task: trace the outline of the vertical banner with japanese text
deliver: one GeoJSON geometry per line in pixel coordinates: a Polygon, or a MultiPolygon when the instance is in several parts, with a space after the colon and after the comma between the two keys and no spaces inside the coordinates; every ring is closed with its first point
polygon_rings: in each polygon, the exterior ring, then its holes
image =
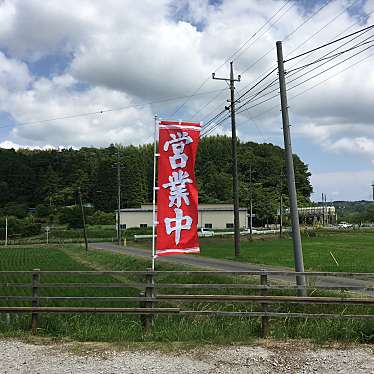
{"type": "Polygon", "coordinates": [[[157,216],[157,231],[156,256],[164,256],[173,254],[194,253],[200,253],[197,229],[198,221],[198,191],[194,172],[196,155],[200,136],[201,123],[192,123],[172,121],[159,121],[159,150],[158,173],[157,216]]]}

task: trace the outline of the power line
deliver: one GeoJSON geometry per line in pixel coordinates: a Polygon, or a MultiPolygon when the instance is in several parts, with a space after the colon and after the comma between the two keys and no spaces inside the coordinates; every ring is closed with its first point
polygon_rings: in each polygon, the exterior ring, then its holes
{"type": "MultiPolygon", "coordinates": [[[[242,43],[240,47],[225,60],[222,64],[217,67],[214,71],[215,72],[223,66],[229,61],[248,44],[261,30],[264,27],[285,7],[290,1],[291,0],[286,0],[286,1],[281,7],[281,8],[276,11],[271,18],[266,21],[260,28],[243,43],[242,43]]],[[[193,95],[197,94],[206,83],[210,80],[211,76],[209,76],[203,81],[193,93],[192,95],[193,95]]],[[[171,114],[171,117],[174,117],[176,113],[177,113],[186,105],[189,100],[189,98],[186,99],[181,105],[177,107],[175,111],[171,114]]],[[[293,4],[291,4],[292,8],[293,4]]],[[[257,37],[256,42],[258,39],[257,37]]],[[[253,45],[254,43],[250,44],[253,45]]]]}
{"type": "MultiPolygon", "coordinates": [[[[339,62],[328,68],[323,70],[323,71],[318,73],[307,79],[295,85],[288,89],[290,90],[297,87],[302,84],[328,71],[345,62],[364,52],[369,49],[373,47],[374,47],[374,43],[371,44],[371,45],[356,53],[339,62]]],[[[290,83],[302,77],[298,77],[288,82],[290,83]]]]}
{"type": "MultiPolygon", "coordinates": [[[[329,0],[327,0],[326,3],[325,3],[313,13],[290,33],[286,36],[285,40],[289,39],[293,34],[308,22],[324,8],[329,4],[329,0]]],[[[241,75],[242,75],[247,71],[257,64],[260,61],[268,55],[273,49],[274,48],[271,48],[263,55],[248,67],[243,71],[242,71],[241,75]]],[[[278,68],[276,67],[271,71],[274,71],[278,68]]],[[[253,88],[251,87],[249,91],[253,88]]]]}
{"type": "MultiPolygon", "coordinates": [[[[336,40],[336,38],[337,38],[345,33],[360,22],[356,20],[356,21],[351,24],[343,30],[330,39],[329,42],[332,41],[336,40]]],[[[351,42],[349,41],[339,47],[333,50],[334,51],[347,44],[351,42]]],[[[304,60],[309,56],[307,55],[302,58],[301,59],[299,62],[304,60]]],[[[374,10],[367,14],[367,17],[374,13],[374,10]]],[[[352,39],[353,40],[360,36],[361,35],[359,35],[352,39]]],[[[307,41],[309,40],[307,40],[303,42],[304,45],[307,41]]],[[[366,33],[367,31],[363,32],[366,33]]]]}
{"type": "Polygon", "coordinates": [[[200,109],[191,116],[191,119],[195,118],[197,115],[198,114],[210,104],[216,100],[221,94],[222,96],[222,92],[220,92],[217,94],[205,104],[201,107],[200,108],[200,109]]]}
{"type": "MultiPolygon", "coordinates": [[[[268,95],[277,90],[277,89],[271,91],[259,97],[259,95],[274,84],[275,84],[275,80],[258,92],[249,99],[241,106],[237,109],[243,108],[251,102],[252,102],[268,95]]],[[[322,57],[302,67],[296,68],[299,70],[317,62],[321,62],[325,57],[348,43],[352,42],[355,39],[370,30],[370,28],[366,28],[361,30],[360,29],[360,34],[351,40],[345,43],[334,50],[329,52],[322,57]]],[[[322,63],[319,67],[337,57],[354,49],[366,44],[365,41],[373,37],[371,36],[363,41],[346,50],[340,52],[327,58],[329,60],[322,63]]],[[[243,94],[238,99],[242,98],[244,96],[254,88],[261,82],[271,75],[271,73],[276,69],[273,69],[270,73],[266,74],[264,78],[263,78],[243,94]]],[[[278,96],[275,95],[254,105],[246,109],[247,110],[270,100],[278,96]]],[[[340,64],[353,57],[357,54],[355,54],[349,58],[344,60],[320,73],[314,76],[316,76],[323,73],[340,64]]],[[[356,32],[339,39],[341,40],[358,34],[358,32],[356,32]]],[[[309,73],[310,71],[298,77],[291,81],[293,81],[309,73]]],[[[362,50],[358,54],[361,53],[367,49],[362,50]]],[[[218,117],[216,116],[213,121],[218,117]]]]}
{"type": "MultiPolygon", "coordinates": [[[[312,86],[297,94],[289,97],[293,99],[306,93],[307,92],[324,83],[342,73],[364,61],[373,56],[374,56],[374,53],[371,54],[352,64],[320,82],[319,82],[312,86]]],[[[238,108],[237,114],[240,114],[253,108],[259,105],[278,97],[278,95],[275,95],[265,100],[260,103],[245,108],[241,110],[239,110],[248,104],[245,104],[238,108]]],[[[228,115],[212,126],[209,130],[205,132],[202,136],[208,136],[212,132],[222,123],[230,117],[228,115]]],[[[252,120],[261,116],[278,107],[278,103],[277,105],[271,107],[255,116],[250,120],[252,120]]],[[[302,82],[305,83],[310,80],[324,73],[325,71],[308,79],[302,82]]],[[[300,85],[300,84],[294,86],[289,89],[290,91],[300,85]]],[[[373,45],[365,49],[365,50],[370,48],[374,46],[373,45]]],[[[364,52],[362,51],[354,55],[364,52]]],[[[347,59],[339,63],[345,62],[347,59]]],[[[332,69],[326,69],[327,71],[332,69]]],[[[354,57],[353,55],[349,58],[354,57]]],[[[335,65],[332,67],[331,68],[335,67],[335,65]]]]}
{"type": "MultiPolygon", "coordinates": [[[[295,29],[290,33],[286,36],[285,40],[289,39],[293,34],[309,21],[324,8],[329,4],[329,1],[325,3],[314,12],[303,22],[295,29]]],[[[304,44],[312,38],[338,18],[338,17],[355,4],[357,0],[347,7],[341,12],[316,32],[310,37],[305,40],[302,44],[304,44]]],[[[271,49],[267,52],[257,60],[250,66],[243,71],[242,74],[248,70],[256,64],[272,51],[272,49],[271,49]]],[[[366,30],[364,28],[363,30],[359,30],[359,31],[345,36],[344,38],[347,38],[358,33],[363,32],[366,30]]],[[[338,36],[348,30],[357,23],[357,21],[337,35],[338,36]]],[[[300,44],[296,49],[292,50],[294,51],[299,48],[300,44]]],[[[333,42],[336,42],[340,40],[337,40],[333,42]]],[[[250,90],[254,88],[250,88],[250,90]]]]}
{"type": "Polygon", "coordinates": [[[279,10],[275,13],[273,15],[254,35],[256,35],[262,28],[268,24],[269,24],[270,27],[266,30],[261,35],[260,34],[256,40],[255,40],[243,50],[242,51],[237,57],[236,55],[236,59],[243,54],[245,50],[246,50],[251,46],[258,40],[269,30],[294,6],[294,2],[291,2],[291,4],[289,8],[282,14],[272,23],[269,22],[291,1],[289,0],[287,0],[279,10]]]}
{"type": "MultiPolygon", "coordinates": [[[[327,0],[324,4],[313,13],[305,20],[291,32],[286,36],[284,40],[286,40],[290,38],[294,33],[302,27],[308,22],[324,8],[329,4],[330,0],[327,0]]],[[[270,53],[274,50],[271,48],[253,63],[242,71],[241,74],[242,75],[253,67],[270,53]]]]}
{"type": "Polygon", "coordinates": [[[284,63],[288,62],[305,55],[326,47],[340,41],[357,34],[373,28],[374,26],[374,25],[373,25],[366,27],[355,32],[340,38],[319,46],[313,49],[311,49],[298,55],[285,60],[284,63]]]}
{"type": "MultiPolygon", "coordinates": [[[[118,108],[114,108],[99,110],[91,112],[79,113],[77,114],[69,115],[34,121],[19,123],[15,126],[20,127],[34,125],[61,120],[67,119],[71,119],[88,116],[108,113],[113,112],[120,111],[131,108],[142,108],[151,105],[165,102],[178,100],[183,99],[187,97],[193,97],[190,95],[186,95],[184,96],[167,98],[149,102],[143,104],[139,104],[129,105],[124,107],[118,108]]],[[[226,89],[218,89],[216,90],[208,91],[193,95],[195,96],[201,96],[212,93],[226,91],[226,89]]],[[[3,125],[5,126],[0,126],[0,128],[6,128],[13,127],[13,125],[3,125]]]]}
{"type": "Polygon", "coordinates": [[[261,83],[273,74],[276,70],[276,68],[274,68],[262,78],[255,84],[252,86],[237,99],[237,101],[244,97],[246,95],[259,85],[261,83]]]}
{"type": "MultiPolygon", "coordinates": [[[[374,42],[373,44],[361,51],[347,58],[328,68],[297,84],[289,88],[288,91],[290,91],[295,88],[317,77],[334,68],[339,65],[356,56],[373,47],[374,47],[374,42]]],[[[248,102],[244,103],[242,106],[238,107],[238,114],[242,113],[246,111],[273,99],[279,96],[275,95],[271,97],[258,103],[244,109],[240,111],[240,109],[248,105],[250,103],[248,102]]],[[[303,76],[300,76],[289,82],[290,83],[297,79],[301,78],[303,76]]],[[[353,66],[355,66],[355,64],[353,64],[342,71],[344,71],[353,66]]],[[[367,56],[365,59],[368,58],[367,56]]]]}
{"type": "Polygon", "coordinates": [[[371,43],[373,41],[371,40],[374,36],[374,35],[372,35],[366,39],[358,44],[350,48],[330,56],[320,58],[302,66],[288,70],[288,74],[292,72],[295,72],[306,68],[319,62],[324,61],[325,61],[324,64],[329,62],[333,59],[341,55],[351,51],[360,47],[363,45],[371,43]]]}
{"type": "MultiPolygon", "coordinates": [[[[286,36],[285,40],[289,39],[293,34],[308,22],[324,8],[329,4],[329,0],[327,0],[326,3],[325,3],[314,12],[305,20],[290,33],[286,36]]],[[[242,76],[243,74],[254,66],[260,61],[268,55],[273,49],[274,48],[271,48],[263,55],[253,63],[244,70],[241,73],[242,76]]],[[[254,87],[251,87],[246,93],[250,92],[254,87]]],[[[291,9],[292,5],[283,15],[282,16],[291,9]]],[[[271,71],[275,71],[277,69],[276,67],[271,71]]],[[[260,82],[259,82],[254,86],[256,87],[260,82]]],[[[277,21],[281,18],[280,16],[277,21]]],[[[219,105],[217,108],[218,109],[219,105]]]]}
{"type": "MultiPolygon", "coordinates": [[[[235,100],[235,102],[239,102],[241,98],[242,98],[250,92],[266,79],[276,70],[274,69],[268,73],[245,92],[242,94],[241,94],[239,98],[235,100]]],[[[213,121],[218,118],[216,117],[222,115],[227,110],[224,110],[220,112],[217,115],[208,121],[207,122],[205,125],[206,126],[213,121]]],[[[220,103],[214,110],[210,112],[208,116],[210,116],[212,112],[215,112],[221,105],[220,103]]],[[[274,81],[272,81],[271,84],[274,84],[274,81]]],[[[267,88],[266,86],[265,90],[267,88]]]]}
{"type": "Polygon", "coordinates": [[[345,8],[322,27],[301,43],[294,49],[290,52],[287,53],[289,54],[294,53],[294,52],[309,41],[315,36],[317,35],[328,26],[332,23],[354,5],[358,2],[358,0],[354,0],[352,4],[345,8]]]}
{"type": "MultiPolygon", "coordinates": [[[[343,69],[327,78],[302,91],[301,92],[289,97],[289,99],[292,99],[302,95],[320,85],[326,82],[340,74],[357,65],[373,56],[374,56],[374,53],[371,53],[371,54],[352,64],[343,69]]],[[[255,116],[251,119],[255,119],[260,117],[264,115],[274,109],[278,108],[278,104],[277,104],[273,106],[272,106],[264,111],[260,112],[255,116]]],[[[249,109],[243,109],[242,111],[238,111],[237,114],[238,114],[242,113],[251,108],[247,108],[249,109]]]]}
{"type": "MultiPolygon", "coordinates": [[[[320,82],[312,86],[297,94],[290,97],[290,99],[300,96],[307,92],[324,83],[340,74],[353,67],[368,59],[373,56],[374,56],[374,51],[373,53],[352,64],[336,73],[320,82]]],[[[296,86],[292,87],[295,88],[296,86]]]]}

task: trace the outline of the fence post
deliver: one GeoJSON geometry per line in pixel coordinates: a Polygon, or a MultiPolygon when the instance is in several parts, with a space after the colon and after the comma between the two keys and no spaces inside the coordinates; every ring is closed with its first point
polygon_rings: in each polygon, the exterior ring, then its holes
{"type": "MultiPolygon", "coordinates": [[[[148,268],[147,271],[146,278],[145,297],[148,298],[153,298],[155,297],[154,284],[154,276],[152,268],[148,268]]],[[[154,321],[154,315],[148,314],[146,314],[144,320],[144,327],[147,332],[150,330],[153,325],[154,321]]],[[[153,308],[154,306],[154,301],[146,301],[145,303],[145,307],[148,308],[153,308]]]]}
{"type": "MultiPolygon", "coordinates": [[[[261,338],[265,338],[268,336],[269,332],[269,317],[267,316],[262,316],[261,319],[261,331],[260,336],[261,338]]],[[[264,273],[260,275],[260,282],[262,286],[268,286],[268,277],[267,272],[266,274],[264,270],[260,270],[264,272],[264,273]]],[[[267,312],[268,310],[268,304],[266,303],[262,303],[261,306],[262,312],[267,312]]],[[[264,296],[268,295],[268,289],[266,288],[262,288],[261,291],[261,295],[264,296]]]]}
{"type": "MultiPolygon", "coordinates": [[[[39,293],[40,273],[40,269],[33,269],[32,280],[32,307],[38,307],[39,305],[39,293]]],[[[33,334],[35,335],[37,331],[38,317],[38,313],[32,313],[31,325],[32,333],[33,334]]]]}

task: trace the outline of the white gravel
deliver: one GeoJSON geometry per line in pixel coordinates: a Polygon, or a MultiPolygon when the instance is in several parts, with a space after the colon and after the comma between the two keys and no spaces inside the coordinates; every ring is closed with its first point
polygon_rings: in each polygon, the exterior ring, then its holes
{"type": "Polygon", "coordinates": [[[344,348],[327,348],[315,347],[306,343],[261,343],[256,346],[222,347],[205,347],[197,349],[184,351],[180,349],[169,353],[146,350],[123,350],[113,349],[110,345],[84,344],[75,345],[71,343],[48,345],[35,345],[13,340],[1,340],[0,345],[0,374],[42,374],[46,373],[67,374],[92,374],[163,373],[215,373],[254,373],[258,374],[267,373],[366,373],[374,373],[374,365],[373,346],[363,346],[344,348]]]}

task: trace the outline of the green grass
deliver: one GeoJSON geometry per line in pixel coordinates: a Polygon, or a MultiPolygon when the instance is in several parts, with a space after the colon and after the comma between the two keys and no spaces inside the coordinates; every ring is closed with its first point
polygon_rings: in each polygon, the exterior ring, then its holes
{"type": "MultiPolygon", "coordinates": [[[[260,323],[259,318],[231,318],[217,318],[198,316],[193,317],[159,316],[155,318],[155,325],[150,333],[144,333],[139,316],[130,316],[115,314],[42,314],[40,317],[38,335],[72,339],[81,341],[154,342],[186,342],[223,344],[234,343],[251,343],[259,335],[260,323]]],[[[80,246],[71,245],[63,247],[56,246],[44,247],[12,247],[0,249],[0,270],[30,270],[37,268],[44,270],[143,270],[149,267],[150,262],[138,258],[97,250],[86,253],[80,246]]],[[[287,318],[271,320],[271,336],[279,339],[296,338],[308,338],[316,340],[343,340],[365,342],[374,341],[374,324],[363,321],[309,321],[287,318]]],[[[84,288],[76,290],[68,289],[48,289],[42,289],[42,296],[131,296],[139,294],[140,289],[98,289],[84,288]]],[[[255,281],[249,277],[205,276],[197,275],[180,277],[168,274],[160,276],[159,281],[171,283],[223,283],[230,282],[251,283],[255,281]]],[[[289,306],[273,305],[271,311],[310,311],[322,313],[333,312],[358,313],[374,313],[372,308],[359,306],[345,307],[327,305],[323,306],[289,306]]],[[[28,335],[30,328],[30,314],[11,315],[10,325],[6,320],[5,315],[0,315],[0,333],[4,336],[28,335]]],[[[132,277],[91,276],[75,275],[70,277],[52,276],[43,276],[41,282],[46,283],[127,282],[137,280],[132,277]]],[[[193,303],[178,305],[184,309],[191,309],[258,310],[259,306],[255,304],[224,304],[193,303]]],[[[138,306],[134,302],[76,302],[60,301],[52,303],[43,302],[42,305],[81,306],[138,306]]],[[[1,277],[0,282],[30,282],[30,276],[22,275],[1,277]]],[[[0,295],[30,295],[30,291],[18,288],[9,289],[1,288],[0,295]]],[[[249,294],[256,292],[248,290],[205,290],[206,293],[249,294]]],[[[164,290],[163,293],[192,293],[191,290],[164,290]]],[[[170,265],[160,265],[158,270],[177,270],[170,265]]],[[[28,305],[28,302],[12,302],[12,305],[28,305]]],[[[178,270],[185,270],[188,268],[178,266],[178,270]]],[[[176,306],[164,303],[158,306],[176,306]]],[[[204,293],[201,289],[196,293],[204,293]]]]}
{"type": "MultiPolygon", "coordinates": [[[[374,232],[362,231],[348,231],[330,232],[318,231],[311,236],[302,235],[302,242],[305,270],[310,271],[359,272],[374,272],[374,232]],[[338,264],[334,261],[333,256],[334,256],[338,264]]],[[[294,268],[293,246],[291,237],[287,234],[283,240],[275,236],[265,236],[261,237],[255,236],[253,241],[250,241],[248,237],[241,237],[241,253],[239,257],[234,257],[234,246],[233,237],[225,238],[213,237],[215,238],[200,238],[201,256],[221,259],[225,259],[258,264],[294,268]]],[[[127,243],[130,245],[149,249],[151,246],[150,240],[141,242],[127,243]]]]}
{"type": "MultiPolygon", "coordinates": [[[[303,236],[302,241],[305,269],[311,271],[374,272],[374,233],[354,231],[350,232],[326,233],[319,233],[314,237],[303,236]],[[334,261],[333,256],[334,256],[338,264],[334,261]]],[[[275,238],[249,240],[245,239],[241,239],[241,254],[238,258],[234,256],[233,238],[227,239],[206,238],[201,241],[201,256],[234,260],[259,264],[281,266],[293,268],[294,264],[292,240],[289,236],[287,239],[280,240],[275,238]]]]}

